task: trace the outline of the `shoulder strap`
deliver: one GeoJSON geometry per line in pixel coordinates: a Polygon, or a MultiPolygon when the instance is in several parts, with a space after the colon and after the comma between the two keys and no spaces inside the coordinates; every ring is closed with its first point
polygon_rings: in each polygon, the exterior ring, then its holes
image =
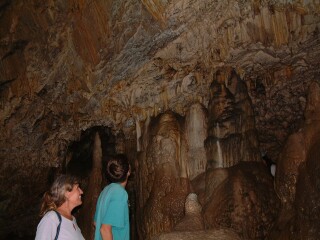
{"type": "Polygon", "coordinates": [[[54,240],[57,240],[59,235],[60,229],[61,224],[62,220],[60,213],[54,210],[58,217],[59,221],[59,226],[58,224],[56,235],[54,240]]]}

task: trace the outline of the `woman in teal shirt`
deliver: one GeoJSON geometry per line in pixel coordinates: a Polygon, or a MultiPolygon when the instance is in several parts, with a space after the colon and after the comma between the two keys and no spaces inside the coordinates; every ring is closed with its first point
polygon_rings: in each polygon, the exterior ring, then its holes
{"type": "Polygon", "coordinates": [[[129,219],[128,199],[128,195],[125,189],[130,172],[130,166],[127,159],[124,155],[117,155],[108,160],[106,173],[107,177],[111,183],[105,187],[98,198],[94,220],[96,229],[95,230],[95,240],[129,240],[130,236],[129,219]]]}

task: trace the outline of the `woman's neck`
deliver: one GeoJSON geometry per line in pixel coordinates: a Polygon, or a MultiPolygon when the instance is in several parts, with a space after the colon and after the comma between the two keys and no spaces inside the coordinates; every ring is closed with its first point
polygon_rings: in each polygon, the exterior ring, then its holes
{"type": "Polygon", "coordinates": [[[68,207],[66,203],[62,204],[59,208],[58,206],[57,210],[61,215],[70,220],[73,220],[72,213],[71,215],[71,211],[68,207]]]}
{"type": "Polygon", "coordinates": [[[118,184],[122,185],[121,186],[125,188],[127,184],[127,180],[118,184]]]}

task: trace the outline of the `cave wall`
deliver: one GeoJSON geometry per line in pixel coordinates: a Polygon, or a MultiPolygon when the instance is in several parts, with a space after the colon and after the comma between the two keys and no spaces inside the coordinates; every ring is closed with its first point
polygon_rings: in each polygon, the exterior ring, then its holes
{"type": "Polygon", "coordinates": [[[1,229],[1,233],[32,234],[33,230],[22,225],[16,230],[18,220],[36,225],[37,220],[29,217],[27,213],[15,218],[17,212],[22,213],[31,206],[31,215],[36,215],[40,196],[47,189],[49,176],[60,169],[66,157],[66,149],[70,143],[79,139],[81,131],[94,126],[109,126],[117,135],[121,129],[128,140],[136,139],[139,151],[140,122],[169,110],[184,116],[193,103],[199,103],[207,108],[210,100],[210,85],[219,68],[233,67],[245,83],[252,106],[260,150],[265,151],[276,161],[287,137],[298,129],[303,122],[307,91],[311,81],[319,81],[319,39],[320,5],[315,1],[223,1],[211,0],[197,1],[183,0],[165,1],[143,0],[95,1],[51,0],[46,1],[28,0],[1,0],[0,5],[0,159],[0,224],[7,227],[1,229]],[[8,225],[4,223],[12,219],[8,225]]]}
{"type": "Polygon", "coordinates": [[[274,228],[271,235],[274,239],[317,239],[320,237],[319,226],[319,173],[319,147],[320,142],[319,138],[320,130],[320,86],[318,82],[314,82],[310,85],[305,112],[305,122],[298,131],[289,137],[279,157],[275,181],[275,189],[281,201],[282,208],[274,228]]]}
{"type": "MultiPolygon", "coordinates": [[[[144,147],[140,149],[140,156],[137,169],[137,188],[139,192],[139,211],[137,215],[141,216],[139,229],[141,230],[139,239],[153,239],[165,232],[170,232],[177,229],[185,214],[184,205],[187,195],[191,193],[199,195],[200,201],[203,207],[199,217],[203,219],[203,229],[231,229],[244,239],[266,239],[277,217],[280,205],[274,187],[272,178],[260,155],[252,112],[252,105],[248,98],[247,90],[244,86],[241,79],[234,70],[228,68],[218,71],[217,78],[213,79],[210,90],[212,94],[209,100],[208,110],[198,104],[190,106],[190,112],[200,109],[193,114],[197,114],[192,122],[188,114],[184,117],[170,111],[165,112],[146,122],[141,134],[144,147]],[[203,164],[200,154],[187,144],[186,138],[190,137],[190,129],[192,125],[200,134],[195,139],[203,136],[201,149],[206,153],[207,164],[203,171],[194,171],[194,167],[203,164]],[[200,158],[193,158],[194,154],[200,158]]],[[[189,227],[180,231],[190,231],[189,227]]]]}

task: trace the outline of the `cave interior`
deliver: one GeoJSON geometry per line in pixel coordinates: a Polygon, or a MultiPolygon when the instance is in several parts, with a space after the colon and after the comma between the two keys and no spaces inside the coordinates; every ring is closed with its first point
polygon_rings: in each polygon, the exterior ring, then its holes
{"type": "Polygon", "coordinates": [[[94,239],[93,215],[98,194],[108,183],[104,173],[109,157],[115,154],[125,154],[129,160],[132,172],[126,189],[129,195],[130,225],[130,240],[201,239],[287,240],[320,239],[320,1],[298,0],[227,0],[116,0],[46,0],[0,0],[0,216],[0,238],[9,240],[34,239],[39,219],[39,209],[43,195],[58,174],[69,174],[77,177],[84,192],[82,205],[73,211],[85,239],[94,239]]]}

